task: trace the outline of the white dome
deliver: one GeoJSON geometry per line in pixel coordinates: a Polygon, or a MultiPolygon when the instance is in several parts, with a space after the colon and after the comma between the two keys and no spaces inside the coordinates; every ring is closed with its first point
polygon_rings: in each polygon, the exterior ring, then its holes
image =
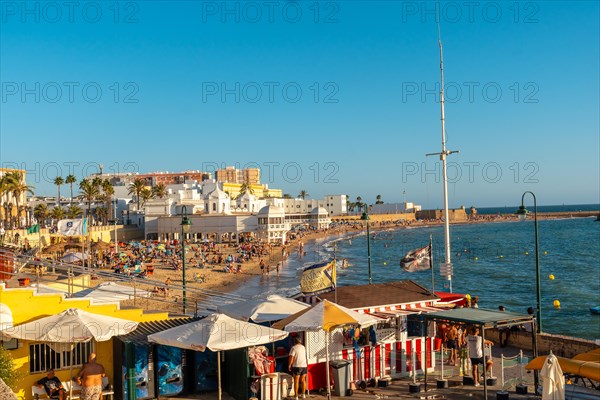
{"type": "Polygon", "coordinates": [[[254,201],[256,200],[256,196],[255,196],[248,192],[247,192],[242,195],[242,196],[238,198],[238,200],[247,201],[254,201]]]}
{"type": "Polygon", "coordinates": [[[226,193],[218,188],[216,188],[216,189],[209,193],[208,196],[209,199],[228,199],[229,197],[226,193]]]}
{"type": "Polygon", "coordinates": [[[272,205],[269,205],[264,207],[259,210],[258,215],[280,216],[284,216],[285,214],[285,210],[284,212],[283,208],[272,205]]]}
{"type": "Polygon", "coordinates": [[[323,207],[316,207],[311,210],[310,214],[317,215],[328,215],[328,214],[327,210],[323,207]]]}

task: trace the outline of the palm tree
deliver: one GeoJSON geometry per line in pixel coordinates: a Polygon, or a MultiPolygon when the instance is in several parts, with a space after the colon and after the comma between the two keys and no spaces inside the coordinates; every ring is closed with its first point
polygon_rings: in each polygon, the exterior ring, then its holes
{"type": "Polygon", "coordinates": [[[20,224],[19,217],[24,206],[19,205],[19,200],[23,193],[29,193],[33,195],[33,191],[34,187],[26,184],[24,180],[23,173],[19,171],[12,171],[5,175],[5,178],[7,191],[11,193],[15,201],[17,212],[17,226],[20,224]]]}
{"type": "Polygon", "coordinates": [[[92,184],[97,187],[100,188],[102,186],[103,182],[102,178],[101,178],[98,176],[97,176],[92,179],[92,184]]]}
{"type": "Polygon", "coordinates": [[[311,197],[310,196],[306,190],[301,190],[299,194],[298,193],[298,197],[302,198],[303,200],[307,197],[311,197]]]}
{"type": "Polygon", "coordinates": [[[73,175],[71,174],[67,176],[65,180],[65,183],[70,185],[70,205],[72,205],[73,191],[73,183],[76,183],[77,181],[76,177],[73,175]]]}
{"type": "Polygon", "coordinates": [[[103,206],[99,206],[101,207],[96,207],[94,210],[94,212],[97,218],[103,221],[108,221],[109,214],[109,210],[105,207],[103,206]]]}
{"type": "Polygon", "coordinates": [[[70,219],[78,218],[82,213],[83,212],[81,208],[77,205],[70,205],[66,211],[66,214],[67,218],[72,218],[70,219]]]}
{"type": "Polygon", "coordinates": [[[379,193],[376,197],[376,204],[383,204],[382,197],[379,193]]]}
{"type": "Polygon", "coordinates": [[[38,222],[39,223],[41,224],[41,227],[45,227],[46,218],[47,218],[49,213],[48,210],[47,205],[44,203],[40,203],[42,204],[39,204],[35,207],[33,212],[34,216],[38,222]]]}
{"type": "Polygon", "coordinates": [[[50,217],[58,221],[59,220],[63,219],[63,218],[65,214],[65,210],[61,207],[55,206],[50,212],[50,217]]]}
{"type": "Polygon", "coordinates": [[[111,180],[105,179],[104,179],[102,183],[102,190],[104,194],[104,201],[106,205],[107,210],[105,223],[108,223],[108,216],[113,215],[112,204],[112,196],[114,195],[115,191],[113,186],[110,181],[111,180]]]}
{"type": "Polygon", "coordinates": [[[346,205],[347,203],[347,211],[349,212],[354,211],[355,203],[351,202],[347,202],[346,205]]]}
{"type": "Polygon", "coordinates": [[[93,185],[92,181],[87,179],[83,179],[79,184],[79,188],[82,194],[87,202],[87,209],[86,216],[90,217],[89,216],[91,211],[91,205],[93,201],[97,198],[100,193],[98,186],[93,185]]]}
{"type": "MultiPolygon", "coordinates": [[[[153,195],[153,191],[149,188],[145,187],[140,193],[141,204],[142,208],[148,200],[152,199],[153,195]]],[[[141,211],[140,207],[139,209],[138,207],[138,211],[141,211]]]]}
{"type": "Polygon", "coordinates": [[[243,183],[240,188],[240,190],[238,196],[235,198],[240,198],[245,194],[247,193],[254,194],[254,190],[249,184],[245,183],[243,183]]]}
{"type": "Polygon", "coordinates": [[[57,185],[58,189],[58,192],[57,205],[60,209],[61,206],[60,200],[60,187],[63,183],[64,185],[64,180],[62,177],[58,176],[54,179],[54,184],[57,185]]]}
{"type": "Polygon", "coordinates": [[[140,199],[140,197],[142,192],[145,188],[146,186],[145,181],[139,178],[136,178],[131,184],[129,187],[128,194],[135,194],[137,202],[137,209],[140,210],[141,197],[140,199]]]}
{"type": "Polygon", "coordinates": [[[166,187],[163,183],[158,183],[157,185],[152,188],[153,193],[153,197],[159,199],[164,199],[168,194],[166,187]]]}
{"type": "Polygon", "coordinates": [[[291,199],[292,197],[289,193],[285,193],[284,195],[283,193],[283,198],[286,199],[291,199]]]}

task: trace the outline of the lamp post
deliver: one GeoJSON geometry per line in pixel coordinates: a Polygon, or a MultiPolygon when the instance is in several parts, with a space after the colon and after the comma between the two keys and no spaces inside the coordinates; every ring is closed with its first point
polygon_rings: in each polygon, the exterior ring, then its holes
{"type": "Polygon", "coordinates": [[[368,213],[368,204],[365,204],[363,210],[364,210],[360,219],[366,221],[367,235],[366,233],[367,240],[368,262],[368,270],[369,284],[372,284],[371,265],[371,257],[370,240],[369,219],[370,219],[368,213]]]}
{"type": "Polygon", "coordinates": [[[521,205],[516,213],[523,222],[529,212],[524,205],[524,198],[527,193],[531,194],[533,198],[534,202],[534,218],[535,240],[535,251],[536,273],[536,280],[537,314],[537,332],[538,334],[542,332],[541,304],[540,272],[539,255],[538,227],[537,216],[537,206],[535,194],[530,191],[526,191],[522,196],[522,201],[521,205]]]}
{"type": "Polygon", "coordinates": [[[187,209],[185,205],[183,205],[182,208],[181,234],[182,254],[182,274],[183,272],[182,281],[182,287],[183,309],[183,313],[186,314],[187,301],[186,290],[186,275],[185,252],[185,234],[189,233],[191,226],[191,222],[187,216],[187,209]]]}

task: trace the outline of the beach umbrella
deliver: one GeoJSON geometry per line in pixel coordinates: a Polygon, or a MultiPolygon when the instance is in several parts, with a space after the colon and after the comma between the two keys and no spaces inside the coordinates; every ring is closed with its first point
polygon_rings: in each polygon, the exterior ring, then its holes
{"type": "Polygon", "coordinates": [[[150,297],[150,292],[132,287],[118,284],[114,282],[104,282],[94,287],[85,289],[75,293],[71,296],[74,298],[93,299],[95,304],[101,304],[117,302],[124,300],[129,300],[135,297],[150,297]]]}
{"type": "Polygon", "coordinates": [[[13,319],[12,312],[10,309],[6,304],[0,303],[0,330],[2,330],[6,328],[11,328],[13,325],[13,319]]]}
{"type": "Polygon", "coordinates": [[[69,253],[63,256],[62,259],[63,262],[68,263],[80,262],[84,260],[87,260],[88,256],[86,253],[76,252],[74,253],[69,253]]]}
{"type": "MultiPolygon", "coordinates": [[[[74,344],[89,341],[93,339],[99,342],[109,340],[114,336],[128,334],[137,328],[138,323],[133,321],[107,316],[92,313],[76,308],[70,308],[58,314],[45,317],[26,323],[3,329],[2,333],[8,337],[39,342],[62,343],[71,343],[71,355],[73,355],[74,344]]],[[[69,371],[70,377],[72,374],[72,361],[71,359],[69,371]]],[[[72,398],[72,384],[69,398],[72,398]]]]}
{"type": "Polygon", "coordinates": [[[544,366],[540,372],[540,376],[543,381],[543,385],[542,400],[565,400],[565,382],[562,370],[555,355],[551,352],[547,357],[544,366]]]}
{"type": "Polygon", "coordinates": [[[221,351],[248,347],[278,341],[288,336],[288,332],[234,319],[223,314],[214,313],[201,320],[162,331],[148,336],[148,341],[151,342],[174,347],[199,351],[211,350],[217,352],[218,366],[218,400],[222,399],[221,380],[220,357],[221,351]]]}
{"type": "Polygon", "coordinates": [[[260,298],[247,300],[218,307],[218,311],[236,319],[247,321],[251,320],[256,323],[277,321],[294,314],[299,311],[309,308],[311,306],[293,299],[287,298],[277,295],[271,295],[266,298],[260,298]]]}
{"type": "Polygon", "coordinates": [[[379,318],[365,314],[361,314],[332,302],[325,300],[309,308],[301,311],[278,322],[273,324],[273,328],[282,329],[289,332],[312,331],[322,330],[326,332],[326,348],[325,352],[326,358],[326,373],[327,395],[329,400],[331,397],[331,393],[329,367],[329,343],[331,331],[339,327],[347,325],[354,325],[362,327],[373,325],[383,320],[379,318]]]}

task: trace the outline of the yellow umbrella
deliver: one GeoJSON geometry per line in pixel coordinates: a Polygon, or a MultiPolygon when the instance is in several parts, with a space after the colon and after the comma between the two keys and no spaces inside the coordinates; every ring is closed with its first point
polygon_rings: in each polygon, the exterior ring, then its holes
{"type": "Polygon", "coordinates": [[[361,314],[352,310],[327,300],[324,300],[310,308],[299,312],[272,325],[273,329],[281,329],[290,332],[294,332],[316,330],[324,330],[328,336],[325,341],[326,349],[326,368],[327,399],[331,398],[330,378],[329,369],[329,336],[331,331],[338,327],[346,325],[357,325],[362,327],[376,324],[382,319],[366,314],[361,314]]]}

